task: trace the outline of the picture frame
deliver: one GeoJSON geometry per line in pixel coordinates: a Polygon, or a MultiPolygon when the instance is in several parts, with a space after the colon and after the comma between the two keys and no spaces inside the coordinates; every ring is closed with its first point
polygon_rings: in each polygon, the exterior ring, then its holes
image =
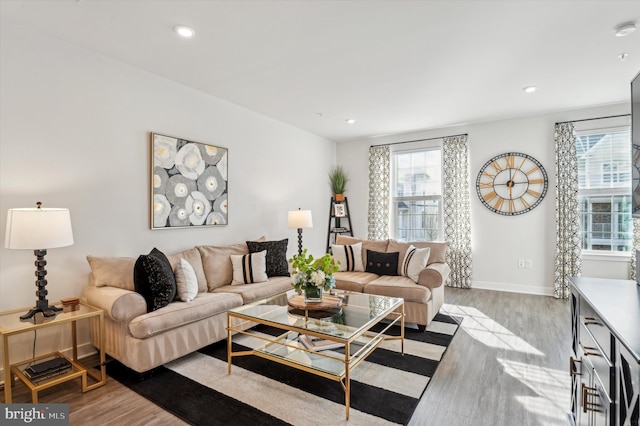
{"type": "Polygon", "coordinates": [[[346,212],[345,205],[340,203],[335,203],[334,206],[334,216],[337,217],[346,217],[346,212]]]}
{"type": "Polygon", "coordinates": [[[151,152],[150,207],[150,221],[151,229],[164,229],[228,225],[228,148],[188,140],[156,133],[150,133],[151,152]]]}

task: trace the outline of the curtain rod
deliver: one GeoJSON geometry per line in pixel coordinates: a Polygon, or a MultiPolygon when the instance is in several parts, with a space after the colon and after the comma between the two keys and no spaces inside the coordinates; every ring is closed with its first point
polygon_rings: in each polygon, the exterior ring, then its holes
{"type": "Polygon", "coordinates": [[[468,133],[461,133],[463,134],[458,134],[439,137],[428,138],[424,139],[413,140],[400,142],[389,143],[383,144],[374,145],[370,145],[370,147],[393,145],[409,143],[417,142],[428,141],[447,138],[450,137],[464,136],[468,136],[468,133]]]}
{"type": "Polygon", "coordinates": [[[560,122],[556,122],[555,124],[575,123],[580,122],[590,121],[597,120],[613,118],[626,117],[631,115],[629,114],[622,114],[618,115],[615,115],[602,117],[598,117],[585,119],[575,120],[571,120],[560,122]]]}

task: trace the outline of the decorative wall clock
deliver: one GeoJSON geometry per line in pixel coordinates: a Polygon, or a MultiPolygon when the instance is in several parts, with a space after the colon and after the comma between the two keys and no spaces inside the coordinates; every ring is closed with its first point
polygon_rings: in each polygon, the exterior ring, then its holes
{"type": "Polygon", "coordinates": [[[548,186],[548,176],[542,164],[531,156],[521,153],[511,152],[498,155],[487,161],[481,168],[477,176],[476,189],[480,200],[489,210],[502,215],[517,215],[525,213],[536,207],[543,199],[546,194],[548,186]]]}

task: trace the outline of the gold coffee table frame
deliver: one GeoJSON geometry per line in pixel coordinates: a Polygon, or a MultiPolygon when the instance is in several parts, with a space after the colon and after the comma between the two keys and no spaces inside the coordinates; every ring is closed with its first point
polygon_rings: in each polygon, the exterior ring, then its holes
{"type": "Polygon", "coordinates": [[[255,355],[304,371],[339,382],[345,393],[346,420],[349,420],[350,396],[350,373],[385,340],[400,340],[400,351],[404,356],[404,302],[402,298],[395,298],[358,293],[338,293],[343,299],[340,313],[329,318],[319,319],[293,313],[287,303],[288,298],[296,294],[290,291],[279,295],[242,306],[228,311],[228,338],[227,342],[228,362],[228,373],[231,374],[232,358],[238,356],[255,355]],[[307,348],[296,339],[302,334],[344,345],[344,355],[333,352],[317,351],[307,348]],[[253,350],[232,352],[232,338],[234,334],[244,334],[266,342],[253,350]],[[282,330],[283,334],[274,337],[261,335],[251,329],[258,324],[266,325],[282,330]],[[394,325],[400,323],[400,336],[385,336],[384,332],[394,325]],[[384,319],[388,320],[380,332],[369,331],[384,319]]]}
{"type": "MultiPolygon", "coordinates": [[[[76,310],[65,312],[61,311],[51,318],[45,318],[39,313],[29,320],[21,321],[19,317],[30,308],[26,308],[0,313],[0,334],[2,335],[5,403],[12,403],[12,389],[16,377],[22,381],[31,391],[32,403],[38,403],[38,392],[45,389],[76,378],[80,377],[82,382],[82,391],[85,392],[106,384],[106,374],[104,344],[104,314],[103,310],[81,303],[76,310]],[[70,326],[72,342],[72,360],[58,351],[12,364],[10,362],[10,337],[19,334],[45,328],[66,325],[70,326]],[[94,318],[99,321],[99,340],[100,372],[96,373],[78,363],[77,336],[77,321],[94,318]],[[73,365],[69,371],[57,376],[35,383],[22,374],[25,367],[34,362],[56,356],[67,359],[73,365]],[[93,383],[89,384],[87,375],[93,379],[93,383]]],[[[60,303],[55,304],[61,307],[60,303]]]]}

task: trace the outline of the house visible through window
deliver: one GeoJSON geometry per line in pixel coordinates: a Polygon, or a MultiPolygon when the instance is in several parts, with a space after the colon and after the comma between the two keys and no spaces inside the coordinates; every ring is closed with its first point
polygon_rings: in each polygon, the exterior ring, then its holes
{"type": "Polygon", "coordinates": [[[630,251],[632,247],[631,190],[631,152],[630,131],[628,127],[578,132],[577,143],[581,240],[583,250],[623,252],[630,251]]]}
{"type": "Polygon", "coordinates": [[[440,147],[408,151],[397,151],[392,154],[391,220],[392,236],[398,240],[407,241],[430,241],[443,239],[442,223],[441,156],[440,147]]]}

